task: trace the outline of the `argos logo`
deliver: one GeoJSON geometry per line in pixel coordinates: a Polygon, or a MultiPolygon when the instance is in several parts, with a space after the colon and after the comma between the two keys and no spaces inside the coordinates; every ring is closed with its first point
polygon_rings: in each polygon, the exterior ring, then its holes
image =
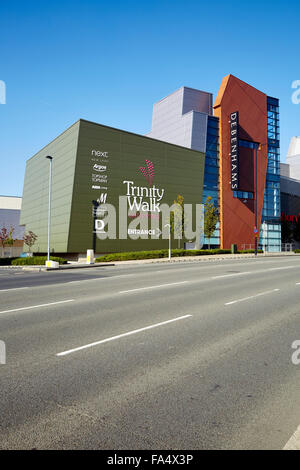
{"type": "Polygon", "coordinates": [[[93,169],[94,170],[98,172],[102,172],[106,171],[107,167],[106,165],[94,164],[93,169]]]}

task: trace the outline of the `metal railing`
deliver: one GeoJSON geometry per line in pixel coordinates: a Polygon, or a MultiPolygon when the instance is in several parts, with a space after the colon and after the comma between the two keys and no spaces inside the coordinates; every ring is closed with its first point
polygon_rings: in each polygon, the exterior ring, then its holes
{"type": "Polygon", "coordinates": [[[241,247],[242,251],[245,250],[254,250],[255,248],[255,244],[242,244],[241,247]]]}
{"type": "Polygon", "coordinates": [[[281,251],[284,252],[290,252],[294,251],[295,247],[296,246],[292,243],[282,243],[281,246],[281,251]]]}
{"type": "MultiPolygon", "coordinates": [[[[281,252],[285,253],[289,253],[293,252],[295,248],[295,244],[293,243],[282,243],[281,246],[281,252]]],[[[258,247],[259,249],[264,251],[264,253],[266,253],[270,252],[270,253],[274,252],[279,252],[279,250],[275,250],[275,251],[272,249],[272,246],[265,245],[261,245],[261,243],[258,247]]],[[[255,248],[255,244],[242,244],[241,247],[242,250],[254,250],[255,248]]]]}

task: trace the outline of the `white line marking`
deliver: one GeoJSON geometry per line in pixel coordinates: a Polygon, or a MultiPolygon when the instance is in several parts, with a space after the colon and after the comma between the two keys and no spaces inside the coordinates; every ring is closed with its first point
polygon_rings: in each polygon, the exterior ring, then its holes
{"type": "Polygon", "coordinates": [[[236,303],[241,302],[254,298],[265,295],[275,292],[279,291],[281,289],[274,289],[270,291],[267,291],[251,296],[240,299],[233,301],[225,303],[225,305],[231,305],[236,303]]]}
{"type": "Polygon", "coordinates": [[[2,289],[1,288],[0,293],[3,292],[13,291],[23,289],[27,289],[30,287],[20,287],[18,288],[2,289]]]}
{"type": "Polygon", "coordinates": [[[149,286],[141,288],[134,289],[122,291],[119,292],[120,294],[134,292],[151,289],[161,288],[165,287],[178,285],[187,283],[190,281],[181,281],[183,282],[172,283],[160,285],[153,286],[149,286]]]}
{"type": "Polygon", "coordinates": [[[294,268],[298,268],[300,266],[285,266],[285,267],[269,268],[264,271],[269,271],[282,270],[294,268]]]}
{"type": "Polygon", "coordinates": [[[20,311],[25,310],[38,308],[50,306],[69,302],[72,302],[76,299],[70,299],[68,300],[60,301],[44,304],[37,305],[26,307],[19,308],[15,309],[6,310],[4,311],[0,311],[0,314],[5,313],[20,311]]]}
{"type": "Polygon", "coordinates": [[[243,273],[238,273],[222,275],[211,277],[211,279],[215,279],[231,277],[239,276],[244,275],[250,274],[253,272],[241,272],[243,273]]]}
{"type": "Polygon", "coordinates": [[[100,277],[88,279],[84,279],[78,280],[68,281],[65,283],[62,284],[77,283],[92,281],[99,281],[110,280],[110,281],[116,278],[132,277],[136,275],[134,274],[125,274],[123,275],[110,276],[104,277],[100,277]]]}
{"type": "Polygon", "coordinates": [[[144,331],[158,327],[164,325],[181,320],[191,317],[193,316],[191,315],[186,315],[184,316],[178,317],[173,319],[162,322],[145,327],[128,332],[102,340],[95,342],[79,347],[56,354],[56,356],[64,356],[77,351],[89,348],[108,342],[113,341],[117,339],[131,335],[144,331]]]}
{"type": "Polygon", "coordinates": [[[298,428],[291,438],[284,447],[283,450],[300,450],[300,425],[298,428]]]}
{"type": "Polygon", "coordinates": [[[211,277],[210,279],[217,279],[231,277],[246,275],[251,274],[262,274],[266,272],[273,271],[281,270],[294,269],[300,268],[300,265],[296,265],[298,266],[287,266],[283,267],[271,268],[261,270],[257,270],[246,272],[236,273],[232,274],[228,274],[211,277]]]}

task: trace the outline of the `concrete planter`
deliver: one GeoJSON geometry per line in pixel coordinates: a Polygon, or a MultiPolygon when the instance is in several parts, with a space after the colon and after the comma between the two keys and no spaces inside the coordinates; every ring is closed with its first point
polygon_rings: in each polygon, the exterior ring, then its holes
{"type": "Polygon", "coordinates": [[[51,261],[46,260],[45,265],[46,267],[51,268],[57,268],[59,267],[59,263],[55,261],[49,260],[51,261]]]}

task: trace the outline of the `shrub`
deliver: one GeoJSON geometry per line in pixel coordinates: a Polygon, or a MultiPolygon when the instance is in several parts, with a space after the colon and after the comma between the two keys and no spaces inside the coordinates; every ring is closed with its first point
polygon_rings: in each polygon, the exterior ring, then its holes
{"type": "Polygon", "coordinates": [[[296,253],[300,253],[300,249],[296,249],[295,248],[294,253],[298,254],[296,253]]]}
{"type": "Polygon", "coordinates": [[[13,263],[11,262],[17,258],[13,257],[11,258],[0,258],[0,265],[5,266],[9,266],[13,263]]]}
{"type": "MultiPolygon", "coordinates": [[[[238,253],[241,254],[254,254],[255,252],[255,250],[251,249],[248,249],[244,250],[239,250],[238,253]]],[[[263,253],[263,250],[257,250],[258,253],[263,253]]]]}
{"type": "MultiPolygon", "coordinates": [[[[99,257],[94,261],[99,262],[106,262],[116,261],[135,260],[150,259],[161,258],[168,258],[168,249],[161,249],[163,250],[143,251],[135,252],[113,253],[105,255],[99,257]]],[[[229,250],[216,249],[206,250],[195,250],[174,249],[172,252],[172,257],[200,256],[205,255],[229,254],[232,252],[229,250]]]]}
{"type": "MultiPolygon", "coordinates": [[[[45,265],[46,259],[47,261],[47,256],[32,256],[34,257],[18,258],[14,259],[11,264],[16,266],[19,265],[45,265]]],[[[59,257],[50,257],[50,260],[58,262],[60,264],[67,264],[67,260],[64,259],[59,257]]]]}

